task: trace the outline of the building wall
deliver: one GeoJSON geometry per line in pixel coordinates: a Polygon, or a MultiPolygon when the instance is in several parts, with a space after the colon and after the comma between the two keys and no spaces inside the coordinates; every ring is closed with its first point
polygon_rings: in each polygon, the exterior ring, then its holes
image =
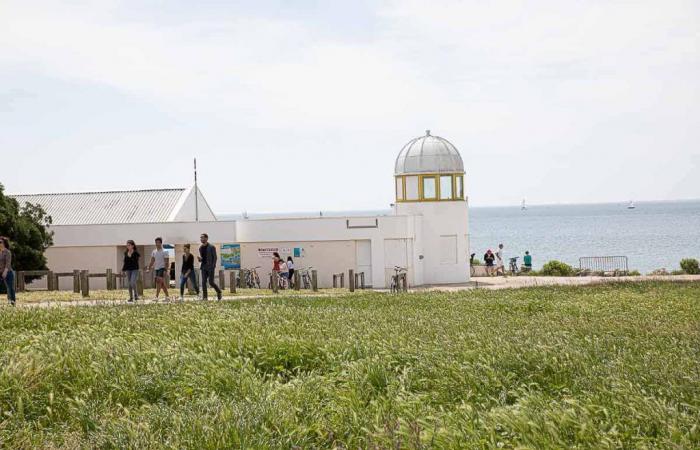
{"type": "MultiPolygon", "coordinates": [[[[436,270],[434,260],[435,247],[440,245],[440,240],[430,236],[435,233],[456,233],[456,229],[466,228],[466,213],[463,223],[456,223],[453,216],[459,216],[460,212],[428,211],[419,208],[414,214],[371,217],[343,217],[251,220],[206,222],[172,222],[156,224],[123,224],[60,226],[53,227],[55,245],[48,252],[50,269],[57,271],[70,271],[80,269],[103,272],[106,267],[118,272],[121,268],[125,240],[132,239],[141,247],[142,267],[148,264],[155,236],[163,237],[164,243],[175,245],[176,274],[180,272],[184,243],[190,243],[193,255],[198,256],[199,234],[206,231],[219,253],[221,243],[241,243],[242,265],[246,267],[261,266],[260,275],[264,278],[270,271],[271,257],[258,249],[270,247],[292,251],[294,247],[304,248],[304,255],[296,260],[298,268],[312,266],[318,270],[320,287],[331,286],[333,273],[366,270],[365,282],[379,288],[388,286],[395,265],[408,268],[409,283],[416,286],[424,283],[464,281],[461,268],[447,268],[443,265],[436,270]],[[430,274],[424,273],[426,267],[430,270],[430,274]]],[[[465,237],[457,239],[455,254],[466,249],[465,237]]]]}
{"type": "Polygon", "coordinates": [[[324,288],[332,286],[332,273],[346,273],[345,278],[347,283],[347,273],[348,269],[356,270],[356,242],[347,240],[341,241],[293,241],[271,242],[241,243],[241,265],[245,268],[261,267],[257,270],[263,285],[267,285],[273,264],[269,249],[276,249],[285,260],[292,255],[297,269],[306,268],[315,268],[318,273],[318,286],[324,288]],[[303,256],[294,258],[293,251],[294,247],[303,249],[303,256]]]}
{"type": "Polygon", "coordinates": [[[421,247],[416,253],[418,260],[416,264],[422,268],[415,271],[423,275],[422,283],[428,284],[461,283],[469,280],[468,245],[468,206],[466,201],[452,201],[448,202],[422,202],[398,203],[395,207],[396,213],[418,215],[422,217],[419,234],[420,238],[418,242],[421,247]]]}

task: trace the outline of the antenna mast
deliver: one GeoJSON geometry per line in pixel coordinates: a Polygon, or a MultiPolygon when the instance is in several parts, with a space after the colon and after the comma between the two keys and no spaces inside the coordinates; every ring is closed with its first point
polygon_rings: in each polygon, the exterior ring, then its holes
{"type": "Polygon", "coordinates": [[[199,221],[198,210],[198,195],[197,174],[197,169],[196,158],[194,158],[194,179],[195,201],[195,219],[197,223],[199,221]]]}

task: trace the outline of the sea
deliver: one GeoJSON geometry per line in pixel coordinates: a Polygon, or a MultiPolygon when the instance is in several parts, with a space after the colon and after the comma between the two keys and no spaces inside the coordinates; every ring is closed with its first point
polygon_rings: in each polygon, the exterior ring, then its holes
{"type": "Polygon", "coordinates": [[[585,204],[575,205],[533,205],[522,211],[521,206],[505,207],[470,207],[470,250],[480,259],[488,248],[495,250],[500,242],[504,244],[506,257],[519,256],[521,262],[524,251],[529,251],[533,258],[533,264],[537,269],[550,260],[560,260],[578,268],[580,257],[599,256],[627,256],[629,270],[637,270],[643,274],[662,268],[669,270],[679,269],[679,260],[689,257],[700,259],[700,200],[687,201],[635,202],[635,209],[628,209],[628,203],[585,204]]]}
{"type": "MultiPolygon", "coordinates": [[[[595,256],[627,256],[629,270],[638,270],[642,275],[664,267],[668,271],[679,269],[679,260],[690,257],[700,259],[700,199],[687,201],[635,202],[635,209],[628,209],[629,203],[529,205],[523,210],[520,205],[496,207],[470,207],[469,212],[470,253],[475,253],[480,260],[487,249],[496,250],[500,242],[504,244],[506,258],[518,256],[520,263],[525,251],[529,251],[533,258],[533,266],[537,269],[549,260],[557,260],[579,267],[579,258],[595,256]]],[[[248,218],[292,217],[360,215],[389,215],[390,210],[367,210],[363,211],[320,211],[311,213],[247,214],[248,218]]],[[[241,219],[241,214],[225,214],[218,217],[225,219],[241,219]]]]}

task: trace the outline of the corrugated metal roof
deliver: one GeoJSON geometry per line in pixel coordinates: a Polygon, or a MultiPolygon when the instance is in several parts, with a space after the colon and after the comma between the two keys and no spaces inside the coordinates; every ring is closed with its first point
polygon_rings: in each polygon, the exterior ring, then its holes
{"type": "Polygon", "coordinates": [[[71,193],[36,194],[32,195],[10,195],[21,204],[28,203],[41,205],[52,218],[54,225],[112,224],[129,223],[143,223],[166,222],[185,190],[181,188],[175,189],[164,189],[125,191],[71,193]]]}

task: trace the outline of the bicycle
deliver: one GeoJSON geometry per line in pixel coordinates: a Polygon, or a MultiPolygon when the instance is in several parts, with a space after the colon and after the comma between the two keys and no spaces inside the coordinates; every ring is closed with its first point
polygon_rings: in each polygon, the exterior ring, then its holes
{"type": "Polygon", "coordinates": [[[517,275],[518,271],[519,271],[518,267],[517,262],[518,257],[513,257],[509,259],[509,271],[510,271],[512,275],[517,275]]]}
{"type": "MultiPolygon", "coordinates": [[[[287,276],[287,274],[282,274],[278,272],[277,274],[277,278],[278,288],[281,289],[288,289],[289,285],[289,280],[287,276]]],[[[270,273],[270,280],[268,283],[268,289],[272,289],[273,275],[274,274],[270,273]]]]}
{"type": "Polygon", "coordinates": [[[260,280],[256,270],[261,267],[259,266],[252,269],[241,269],[240,271],[238,283],[241,288],[245,287],[250,289],[252,288],[256,288],[260,289],[260,280]]]}
{"type": "Polygon", "coordinates": [[[313,270],[313,266],[308,268],[303,268],[298,270],[300,271],[302,285],[304,289],[311,289],[312,287],[312,282],[311,271],[313,270]]]}
{"type": "Polygon", "coordinates": [[[394,266],[394,275],[392,275],[390,289],[391,293],[396,293],[401,292],[402,288],[400,283],[401,279],[405,277],[407,273],[407,269],[399,266],[394,266]]]}

